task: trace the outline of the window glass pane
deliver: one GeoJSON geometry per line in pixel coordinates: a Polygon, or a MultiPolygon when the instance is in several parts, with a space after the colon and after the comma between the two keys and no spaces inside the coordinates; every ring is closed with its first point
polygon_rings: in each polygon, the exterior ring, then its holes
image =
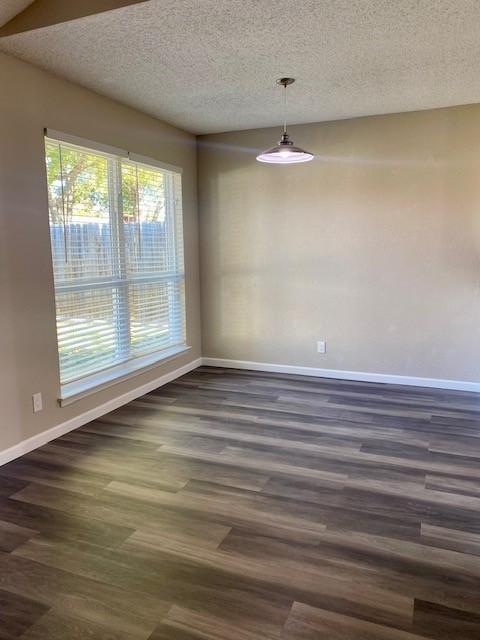
{"type": "Polygon", "coordinates": [[[168,235],[169,229],[167,218],[168,207],[166,200],[170,178],[164,171],[136,163],[122,161],[122,192],[124,229],[126,252],[127,272],[132,275],[162,273],[173,270],[172,259],[168,235]]]}
{"type": "Polygon", "coordinates": [[[46,149],[52,253],[55,278],[57,282],[77,281],[82,279],[107,278],[111,276],[113,271],[112,258],[112,242],[110,220],[109,159],[99,154],[91,153],[55,143],[47,142],[46,149]]]}
{"type": "Polygon", "coordinates": [[[64,383],[105,368],[116,363],[117,359],[117,329],[115,308],[118,295],[117,290],[112,288],[104,288],[75,292],[57,293],[56,299],[57,319],[57,329],[60,365],[62,382],[64,383]]]}
{"type": "Polygon", "coordinates": [[[138,355],[175,345],[183,343],[185,330],[184,325],[184,289],[183,280],[173,280],[157,283],[133,285],[129,286],[130,330],[132,352],[138,355]]]}

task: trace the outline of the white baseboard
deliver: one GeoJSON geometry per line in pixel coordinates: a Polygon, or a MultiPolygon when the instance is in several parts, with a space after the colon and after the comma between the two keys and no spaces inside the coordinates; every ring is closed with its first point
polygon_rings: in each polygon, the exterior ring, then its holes
{"type": "Polygon", "coordinates": [[[212,366],[226,368],[232,368],[259,371],[291,374],[356,381],[381,383],[463,391],[480,393],[480,383],[468,381],[449,380],[365,372],[328,369],[248,361],[206,357],[202,357],[202,364],[206,366],[212,366]]]}
{"type": "Polygon", "coordinates": [[[120,407],[133,400],[158,388],[202,365],[202,359],[199,358],[150,382],[136,388],[82,414],[27,439],[5,450],[0,452],[0,466],[9,462],[63,435],[120,407]]]}
{"type": "Polygon", "coordinates": [[[159,387],[203,365],[208,366],[300,375],[357,381],[382,383],[473,392],[480,393],[480,383],[464,381],[437,379],[354,371],[348,371],[238,360],[206,357],[195,360],[175,370],[156,379],[58,425],[23,441],[5,450],[0,452],[0,466],[9,462],[89,422],[94,420],[159,387]]]}

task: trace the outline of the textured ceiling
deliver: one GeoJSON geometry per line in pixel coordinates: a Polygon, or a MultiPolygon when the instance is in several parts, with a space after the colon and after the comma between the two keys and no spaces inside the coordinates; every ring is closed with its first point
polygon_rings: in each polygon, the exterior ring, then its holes
{"type": "Polygon", "coordinates": [[[150,0],[143,3],[4,38],[0,42],[0,49],[32,62],[80,84],[194,132],[201,133],[277,125],[282,121],[282,89],[275,86],[275,79],[285,74],[298,78],[289,91],[289,121],[299,123],[480,102],[480,0],[150,0]]]}
{"type": "Polygon", "coordinates": [[[6,23],[32,3],[33,0],[0,0],[0,26],[6,23]]]}

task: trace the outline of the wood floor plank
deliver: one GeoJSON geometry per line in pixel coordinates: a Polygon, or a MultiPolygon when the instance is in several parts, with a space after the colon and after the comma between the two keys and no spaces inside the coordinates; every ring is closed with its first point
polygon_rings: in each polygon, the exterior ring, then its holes
{"type": "Polygon", "coordinates": [[[226,447],[221,456],[198,451],[194,449],[170,446],[165,446],[158,450],[160,454],[167,454],[211,463],[213,465],[219,463],[248,470],[253,470],[261,468],[268,474],[290,475],[288,476],[322,479],[343,482],[347,479],[347,475],[330,471],[324,471],[309,467],[300,466],[295,464],[291,465],[282,461],[270,460],[264,455],[263,464],[253,454],[247,455],[235,455],[238,450],[233,447],[226,447]]]}
{"type": "Polygon", "coordinates": [[[38,534],[39,531],[19,526],[10,522],[0,520],[0,551],[9,552],[14,550],[18,546],[22,544],[38,534]]]}
{"type": "Polygon", "coordinates": [[[460,552],[466,555],[469,562],[473,560],[469,555],[475,555],[480,556],[480,534],[466,532],[459,530],[425,524],[421,524],[421,531],[422,541],[438,548],[449,549],[460,552]]]}
{"type": "Polygon", "coordinates": [[[265,640],[480,640],[480,397],[469,393],[206,367],[202,367],[0,468],[0,639],[53,640],[265,640]]]}
{"type": "Polygon", "coordinates": [[[59,610],[51,609],[27,630],[22,636],[22,640],[67,640],[84,640],[88,638],[90,640],[139,640],[147,637],[148,630],[140,634],[130,632],[120,628],[116,629],[87,620],[70,616],[59,610]]]}
{"type": "Polygon", "coordinates": [[[480,637],[480,610],[476,613],[467,612],[448,607],[442,606],[434,602],[416,600],[415,604],[414,621],[413,627],[415,632],[428,634],[428,637],[437,640],[451,640],[452,638],[462,640],[478,640],[480,637]]]}
{"type": "Polygon", "coordinates": [[[460,478],[455,475],[447,476],[428,473],[425,478],[425,487],[432,490],[442,492],[453,494],[457,494],[476,497],[480,497],[480,484],[479,480],[460,478]]]}
{"type": "Polygon", "coordinates": [[[323,580],[332,577],[354,584],[361,584],[365,589],[371,586],[408,597],[423,599],[429,596],[442,580],[442,588],[436,590],[436,601],[442,605],[469,612],[476,612],[480,596],[480,588],[478,568],[461,565],[464,559],[461,554],[445,550],[443,557],[438,549],[425,548],[419,544],[366,534],[345,534],[324,532],[317,546],[293,545],[280,540],[268,540],[252,532],[240,531],[234,528],[220,545],[219,550],[261,563],[266,555],[293,575],[307,571],[317,573],[323,580]]]}
{"type": "Polygon", "coordinates": [[[7,476],[2,478],[0,482],[0,497],[8,497],[26,486],[29,482],[13,477],[7,476]]]}
{"type": "Polygon", "coordinates": [[[306,564],[302,565],[301,570],[294,572],[294,568],[289,562],[271,563],[264,559],[252,559],[245,555],[231,551],[204,549],[158,540],[153,547],[134,533],[131,538],[120,547],[132,554],[156,550],[169,556],[188,559],[196,565],[208,569],[216,568],[228,574],[259,582],[280,593],[288,593],[295,597],[302,596],[310,601],[331,607],[335,610],[351,610],[357,616],[393,625],[405,626],[410,624],[413,616],[413,598],[378,588],[372,583],[367,585],[364,581],[347,581],[336,576],[334,572],[328,573],[319,571],[306,564]],[[291,580],[291,575],[295,575],[295,581],[291,580]]]}
{"type": "Polygon", "coordinates": [[[35,623],[38,618],[48,611],[48,607],[37,600],[24,597],[24,596],[0,589],[0,627],[1,631],[14,637],[18,637],[27,630],[35,623]]]}
{"type": "Polygon", "coordinates": [[[214,638],[217,640],[270,640],[279,638],[278,634],[272,635],[265,635],[264,631],[257,632],[243,629],[230,622],[223,619],[196,613],[183,607],[175,606],[172,607],[162,623],[163,628],[168,630],[170,634],[169,638],[175,638],[178,631],[189,633],[192,637],[203,638],[214,638]]]}
{"type": "Polygon", "coordinates": [[[27,461],[26,457],[15,460],[0,468],[0,484],[3,478],[8,477],[15,478],[23,482],[24,487],[29,482],[35,482],[79,492],[88,495],[95,495],[100,489],[111,481],[112,477],[105,474],[96,474],[91,472],[87,473],[68,467],[64,464],[43,464],[27,461]]]}
{"type": "Polygon", "coordinates": [[[322,638],[332,640],[424,640],[425,637],[405,631],[390,628],[336,613],[309,606],[295,601],[290,615],[284,627],[283,640],[318,640],[322,638]]]}
{"type": "MultiPolygon", "coordinates": [[[[76,618],[102,627],[126,631],[141,638],[148,637],[170,606],[168,602],[142,592],[130,591],[70,572],[65,568],[59,569],[16,555],[0,553],[0,589],[8,593],[37,602],[49,608],[55,607],[76,618]]],[[[72,547],[72,559],[76,548],[72,547]]],[[[5,610],[1,615],[7,615],[5,610]]]]}

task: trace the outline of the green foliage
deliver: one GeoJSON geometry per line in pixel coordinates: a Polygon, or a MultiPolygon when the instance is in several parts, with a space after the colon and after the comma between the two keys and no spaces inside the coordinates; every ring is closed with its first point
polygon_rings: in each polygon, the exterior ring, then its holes
{"type": "Polygon", "coordinates": [[[49,194],[50,215],[53,223],[70,223],[74,217],[83,217],[103,219],[108,220],[108,209],[109,205],[108,192],[108,159],[102,156],[48,142],[46,146],[46,159],[49,194]]]}
{"type": "Polygon", "coordinates": [[[134,222],[138,220],[145,222],[163,221],[165,214],[165,203],[164,174],[144,166],[124,161],[121,165],[121,172],[123,216],[125,222],[134,222]]]}
{"type": "MultiPolygon", "coordinates": [[[[108,157],[47,141],[46,146],[46,159],[50,213],[52,224],[77,222],[84,218],[107,222],[109,218],[109,185],[114,179],[115,165],[108,157]]],[[[124,222],[147,221],[162,221],[165,216],[165,193],[164,174],[148,167],[125,161],[121,161],[121,196],[124,222]]]]}

